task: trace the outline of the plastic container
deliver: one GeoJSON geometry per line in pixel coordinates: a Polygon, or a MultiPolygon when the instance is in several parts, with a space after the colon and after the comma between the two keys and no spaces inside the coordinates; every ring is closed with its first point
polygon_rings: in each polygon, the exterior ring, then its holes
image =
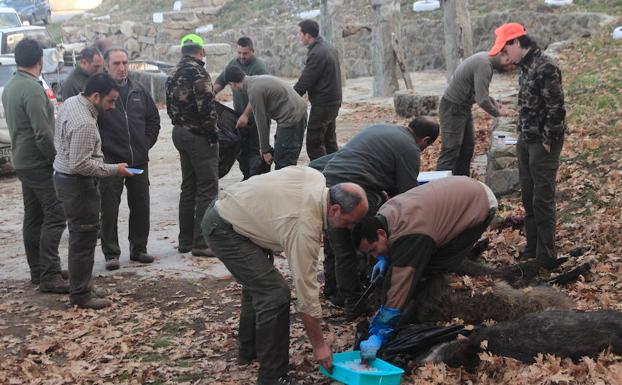
{"type": "Polygon", "coordinates": [[[440,8],[440,2],[437,0],[418,0],[420,1],[415,1],[413,4],[413,11],[416,12],[421,12],[432,11],[440,8]]]}
{"type": "Polygon", "coordinates": [[[615,28],[612,34],[613,39],[618,40],[618,39],[622,39],[622,26],[617,26],[619,27],[615,28]]]}
{"type": "Polygon", "coordinates": [[[569,5],[573,3],[573,0],[545,0],[545,4],[552,6],[562,6],[569,5]]]}
{"type": "Polygon", "coordinates": [[[417,179],[418,185],[420,185],[447,177],[452,176],[452,171],[450,170],[446,170],[442,171],[438,171],[420,172],[417,179]]]}
{"type": "Polygon", "coordinates": [[[505,146],[506,144],[506,136],[504,135],[498,135],[496,136],[495,137],[495,142],[496,146],[501,147],[505,146]]]}
{"type": "Polygon", "coordinates": [[[349,351],[340,353],[334,354],[333,359],[333,371],[330,375],[325,369],[320,366],[320,372],[325,375],[335,380],[343,383],[347,385],[399,385],[404,371],[397,367],[377,358],[369,364],[378,371],[373,372],[355,371],[344,366],[344,363],[352,361],[360,361],[360,351],[349,351]]]}

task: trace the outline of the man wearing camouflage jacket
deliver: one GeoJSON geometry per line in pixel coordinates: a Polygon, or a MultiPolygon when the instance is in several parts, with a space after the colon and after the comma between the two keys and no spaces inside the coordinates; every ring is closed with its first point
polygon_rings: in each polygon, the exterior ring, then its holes
{"type": "Polygon", "coordinates": [[[166,82],[167,112],[173,123],[173,142],[180,154],[182,177],[181,191],[179,205],[179,225],[180,229],[178,250],[183,253],[190,252],[195,256],[212,256],[201,233],[200,225],[205,211],[209,205],[218,195],[218,165],[219,157],[217,117],[214,105],[214,90],[210,76],[204,67],[204,56],[203,41],[199,36],[193,34],[182,37],[181,49],[182,57],[173,75],[166,82]]]}
{"type": "Polygon", "coordinates": [[[517,150],[521,188],[521,195],[526,215],[525,220],[527,238],[526,257],[535,257],[541,267],[552,268],[556,266],[555,231],[555,196],[556,176],[566,128],[564,100],[561,71],[552,58],[544,54],[537,45],[527,34],[523,26],[516,23],[507,23],[497,29],[495,45],[489,52],[490,56],[501,55],[501,61],[507,60],[520,66],[517,128],[519,135],[517,150]]]}

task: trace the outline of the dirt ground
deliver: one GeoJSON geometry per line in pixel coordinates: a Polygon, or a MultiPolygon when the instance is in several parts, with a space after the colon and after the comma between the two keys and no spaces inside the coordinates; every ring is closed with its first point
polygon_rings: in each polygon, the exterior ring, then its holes
{"type": "MultiPolygon", "coordinates": [[[[149,250],[157,259],[152,265],[129,263],[127,235],[128,208],[122,203],[119,218],[122,269],[116,272],[106,272],[99,244],[95,252],[94,285],[107,290],[114,304],[110,310],[97,312],[69,308],[67,296],[41,294],[28,281],[29,276],[21,235],[22,201],[19,181],[14,177],[0,179],[0,195],[3,203],[0,221],[0,376],[1,384],[115,384],[120,383],[251,384],[256,376],[257,364],[242,367],[236,364],[237,344],[237,320],[239,308],[239,288],[222,264],[215,259],[197,258],[177,252],[177,210],[180,180],[178,156],[171,139],[172,127],[164,109],[161,113],[162,127],[158,141],[150,154],[151,208],[151,227],[149,250]]],[[[349,80],[338,124],[338,139],[342,145],[363,127],[374,123],[387,122],[405,124],[407,120],[394,115],[391,98],[370,99],[371,79],[349,80]]],[[[319,374],[301,324],[292,309],[291,356],[292,375],[305,384],[326,384],[331,383],[319,374]]],[[[348,350],[353,341],[353,325],[324,323],[325,332],[335,351],[348,350]]],[[[440,94],[446,82],[442,73],[413,74],[416,87],[440,94]]],[[[478,119],[479,154],[485,150],[490,120],[477,113],[478,119]]],[[[504,96],[512,92],[513,78],[504,77],[493,84],[493,94],[504,96]]],[[[423,154],[422,171],[433,169],[440,147],[438,143],[423,154]]],[[[235,165],[231,173],[221,180],[221,189],[240,180],[241,174],[235,165]]],[[[65,231],[60,248],[62,266],[66,267],[67,235],[65,231]]],[[[277,259],[277,266],[288,276],[285,259],[277,259]]],[[[307,164],[308,160],[304,149],[299,164],[307,164]]],[[[325,315],[330,316],[335,311],[325,306],[325,315]]]]}

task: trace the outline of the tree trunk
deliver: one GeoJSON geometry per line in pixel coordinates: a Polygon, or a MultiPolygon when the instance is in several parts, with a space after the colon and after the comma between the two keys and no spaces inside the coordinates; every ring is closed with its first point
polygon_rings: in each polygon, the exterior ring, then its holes
{"type": "Polygon", "coordinates": [[[344,27],[343,22],[343,0],[320,0],[320,33],[326,41],[333,45],[337,51],[340,65],[341,79],[342,87],[345,87],[346,83],[346,74],[347,70],[344,58],[344,46],[343,31],[344,27]]]}
{"type": "Polygon", "coordinates": [[[468,0],[442,0],[444,22],[445,52],[447,75],[448,81],[462,60],[473,54],[473,41],[470,16],[468,9],[468,0]]]}
{"type": "Polygon", "coordinates": [[[395,91],[398,90],[398,84],[396,72],[396,61],[392,44],[392,24],[396,19],[400,4],[393,0],[372,0],[372,6],[374,14],[374,24],[372,30],[372,61],[373,83],[373,97],[383,97],[392,96],[395,91]]]}

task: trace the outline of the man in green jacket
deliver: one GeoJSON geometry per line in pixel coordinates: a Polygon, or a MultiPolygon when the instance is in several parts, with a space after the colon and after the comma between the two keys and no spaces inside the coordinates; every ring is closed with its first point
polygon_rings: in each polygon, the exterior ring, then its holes
{"type": "MultiPolygon", "coordinates": [[[[252,109],[250,105],[247,93],[240,90],[232,89],[234,110],[239,116],[236,126],[240,131],[242,138],[241,150],[237,159],[245,181],[252,176],[268,172],[271,168],[263,161],[259,152],[259,141],[256,124],[252,114],[252,109]]],[[[268,74],[264,62],[255,56],[255,51],[253,45],[253,41],[248,37],[240,37],[237,42],[237,51],[238,57],[230,61],[225,69],[216,79],[214,83],[214,92],[217,94],[227,86],[227,82],[225,79],[225,71],[232,66],[237,66],[248,76],[263,75],[268,74]]]]}
{"type": "Polygon", "coordinates": [[[25,250],[31,274],[31,282],[39,287],[41,292],[68,293],[70,284],[61,277],[60,260],[58,250],[59,243],[66,226],[62,203],[57,199],[53,182],[53,165],[55,154],[54,141],[54,107],[49,100],[39,78],[41,73],[43,51],[37,41],[30,39],[24,39],[18,43],[15,49],[15,59],[17,66],[17,72],[4,88],[2,99],[11,140],[13,161],[18,177],[21,181],[24,206],[23,235],[25,250]]]}
{"type": "Polygon", "coordinates": [[[78,94],[83,91],[85,84],[89,77],[102,71],[103,67],[103,60],[101,52],[96,47],[86,47],[80,53],[80,63],[71,73],[62,86],[62,100],[65,101],[69,98],[78,94]]]}

